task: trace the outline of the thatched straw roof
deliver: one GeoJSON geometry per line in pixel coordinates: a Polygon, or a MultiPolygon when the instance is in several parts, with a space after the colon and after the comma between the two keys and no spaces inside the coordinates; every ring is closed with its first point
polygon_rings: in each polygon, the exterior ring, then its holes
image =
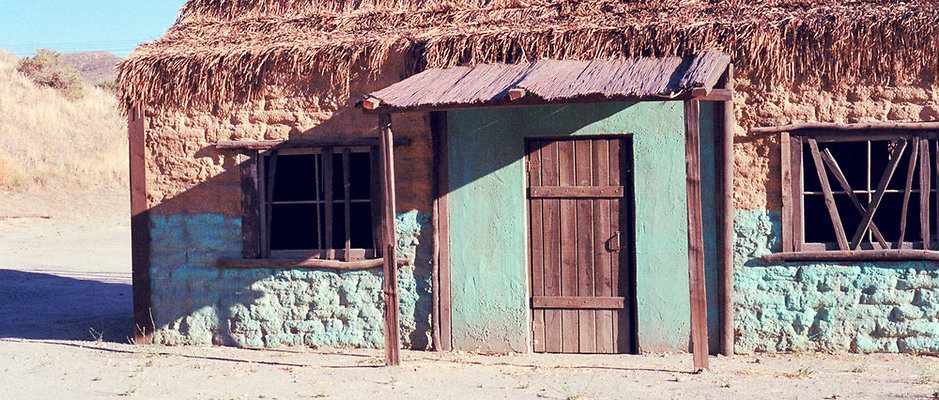
{"type": "Polygon", "coordinates": [[[176,24],[160,39],[137,48],[120,66],[119,85],[127,102],[186,106],[245,100],[261,96],[266,86],[313,75],[325,75],[334,85],[330,90],[345,90],[357,64],[378,70],[391,54],[407,54],[414,73],[428,67],[559,59],[630,58],[638,56],[685,55],[705,49],[718,49],[732,56],[738,72],[771,85],[820,80],[836,84],[865,80],[874,83],[935,82],[939,60],[939,7],[934,0],[895,1],[723,0],[223,0],[188,0],[176,24]]]}

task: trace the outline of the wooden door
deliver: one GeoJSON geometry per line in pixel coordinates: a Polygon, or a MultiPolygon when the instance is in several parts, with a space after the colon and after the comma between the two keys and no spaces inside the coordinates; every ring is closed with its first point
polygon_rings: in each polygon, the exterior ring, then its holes
{"type": "Polygon", "coordinates": [[[531,306],[532,314],[533,348],[534,352],[569,353],[632,353],[632,307],[631,284],[630,229],[627,225],[631,200],[627,197],[630,187],[628,162],[631,143],[628,137],[527,141],[530,230],[531,306]]]}

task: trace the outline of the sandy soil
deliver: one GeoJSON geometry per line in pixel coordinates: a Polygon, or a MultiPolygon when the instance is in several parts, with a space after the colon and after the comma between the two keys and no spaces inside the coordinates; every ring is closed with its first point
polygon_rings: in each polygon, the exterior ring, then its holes
{"type": "Polygon", "coordinates": [[[690,374],[690,355],[602,356],[550,355],[491,355],[403,351],[403,366],[383,368],[380,350],[286,348],[261,350],[208,347],[136,346],[129,344],[131,303],[129,233],[126,198],[120,194],[87,196],[0,193],[0,217],[12,214],[52,214],[52,219],[0,219],[0,398],[22,399],[123,397],[188,399],[333,398],[495,399],[512,398],[585,399],[645,398],[769,398],[774,399],[939,398],[939,359],[927,356],[901,355],[830,355],[820,354],[756,355],[712,358],[712,371],[700,375],[690,374]]]}

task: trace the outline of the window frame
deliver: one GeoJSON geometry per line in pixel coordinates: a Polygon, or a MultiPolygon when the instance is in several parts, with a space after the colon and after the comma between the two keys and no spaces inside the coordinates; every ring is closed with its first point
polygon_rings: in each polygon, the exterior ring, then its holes
{"type": "MultiPolygon", "coordinates": [[[[881,128],[860,130],[848,132],[832,129],[813,129],[780,133],[781,155],[782,215],[782,235],[783,255],[803,253],[825,253],[842,255],[851,260],[884,258],[899,259],[906,258],[914,259],[923,255],[909,251],[929,252],[939,248],[932,225],[939,216],[939,195],[937,191],[939,185],[939,152],[936,132],[881,128]],[[906,218],[907,225],[920,223],[920,237],[925,237],[929,246],[924,246],[924,240],[910,240],[907,236],[898,247],[897,238],[884,238],[889,247],[885,248],[873,237],[870,227],[865,233],[857,248],[851,249],[850,242],[857,226],[844,226],[848,247],[843,249],[837,242],[805,242],[805,195],[815,196],[824,192],[805,194],[805,179],[814,179],[805,175],[804,163],[815,163],[812,151],[805,148],[808,142],[813,140],[820,144],[827,143],[868,142],[867,160],[864,167],[869,178],[867,188],[851,187],[853,193],[877,192],[870,183],[879,181],[884,171],[871,171],[870,141],[897,141],[902,139],[907,141],[906,149],[897,164],[891,182],[908,179],[909,154],[914,140],[928,149],[925,153],[919,152],[913,163],[919,179],[913,182],[909,196],[920,196],[922,185],[926,184],[925,210],[919,212],[919,218],[906,218]]],[[[844,193],[843,187],[835,180],[830,180],[829,189],[834,193],[844,193]]],[[[833,175],[829,166],[824,166],[829,178],[833,175]]],[[[916,214],[917,209],[908,209],[907,214],[916,214]]],[[[887,192],[892,193],[896,191],[888,186],[887,192]]],[[[833,223],[826,219],[817,223],[833,223]]],[[[868,203],[862,201],[862,205],[866,208],[868,203]]],[[[842,168],[846,165],[842,159],[842,168]]],[[[853,209],[845,212],[857,212],[853,209]]]]}
{"type": "MultiPolygon", "coordinates": [[[[248,160],[242,163],[242,217],[243,259],[254,259],[304,260],[308,259],[331,260],[351,262],[376,259],[380,257],[380,236],[382,220],[381,166],[378,146],[367,144],[351,144],[259,149],[249,151],[248,160]],[[292,250],[272,250],[270,244],[271,205],[276,203],[267,201],[272,189],[268,184],[273,177],[270,171],[265,167],[267,158],[283,155],[328,154],[344,154],[341,167],[348,165],[351,153],[368,153],[370,166],[369,176],[369,199],[371,218],[372,248],[351,248],[349,231],[351,211],[348,205],[355,201],[346,197],[350,187],[345,186],[345,193],[332,197],[332,203],[326,207],[326,199],[303,201],[305,203],[322,203],[328,212],[333,204],[346,203],[345,221],[346,233],[345,248],[332,248],[324,243],[324,248],[292,250]]],[[[322,185],[332,185],[332,173],[322,185]]],[[[325,226],[321,233],[332,229],[325,226]]],[[[342,175],[349,180],[348,172],[342,175]]],[[[336,166],[330,161],[330,167],[336,166]]],[[[366,200],[355,200],[360,203],[366,200]]],[[[319,174],[326,175],[325,171],[319,174]]]]}

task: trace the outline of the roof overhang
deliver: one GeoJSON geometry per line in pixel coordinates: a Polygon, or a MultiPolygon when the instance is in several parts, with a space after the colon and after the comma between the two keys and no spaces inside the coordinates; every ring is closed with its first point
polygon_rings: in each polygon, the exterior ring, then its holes
{"type": "Polygon", "coordinates": [[[512,64],[487,64],[474,66],[429,69],[368,95],[360,104],[367,113],[392,113],[418,111],[438,111],[451,109],[631,101],[678,100],[696,98],[708,100],[727,100],[731,95],[727,89],[714,89],[732,60],[728,55],[715,51],[706,51],[684,57],[646,57],[627,60],[543,60],[532,63],[512,64]]]}

